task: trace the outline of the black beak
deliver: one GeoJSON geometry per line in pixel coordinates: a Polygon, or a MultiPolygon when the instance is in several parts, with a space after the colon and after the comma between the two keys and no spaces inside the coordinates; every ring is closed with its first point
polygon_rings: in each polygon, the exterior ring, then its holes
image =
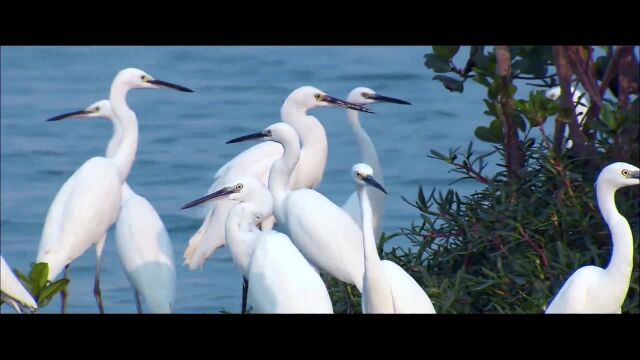
{"type": "Polygon", "coordinates": [[[369,175],[365,177],[364,176],[363,181],[369,185],[378,189],[383,192],[383,193],[388,194],[387,192],[382,185],[377,182],[371,175],[369,175]]]}
{"type": "Polygon", "coordinates": [[[56,121],[67,118],[71,117],[78,116],[86,115],[91,113],[90,111],[82,110],[80,111],[76,111],[59,115],[48,119],[45,121],[56,121]]]}
{"type": "Polygon", "coordinates": [[[410,105],[412,104],[408,102],[403,100],[385,96],[377,94],[372,94],[374,95],[369,96],[369,99],[375,100],[381,102],[395,103],[396,104],[410,105]]]}
{"type": "Polygon", "coordinates": [[[186,92],[194,92],[194,91],[188,88],[178,85],[167,82],[160,80],[154,79],[152,80],[148,80],[148,83],[154,84],[160,86],[174,89],[179,91],[186,92]]]}
{"type": "Polygon", "coordinates": [[[354,110],[370,113],[374,113],[373,111],[369,109],[362,105],[359,105],[355,104],[327,95],[323,95],[322,100],[329,103],[334,104],[337,106],[343,107],[354,110]]]}
{"type": "Polygon", "coordinates": [[[259,139],[269,136],[266,133],[262,132],[257,132],[259,133],[255,133],[238,137],[230,140],[226,142],[226,144],[242,142],[243,141],[259,139]]]}
{"type": "Polygon", "coordinates": [[[640,171],[632,171],[631,174],[631,178],[633,178],[640,179],[640,171]]]}
{"type": "Polygon", "coordinates": [[[210,194],[193,201],[183,206],[181,209],[187,209],[201,204],[207,201],[220,197],[233,193],[233,188],[224,188],[222,189],[210,194]]]}

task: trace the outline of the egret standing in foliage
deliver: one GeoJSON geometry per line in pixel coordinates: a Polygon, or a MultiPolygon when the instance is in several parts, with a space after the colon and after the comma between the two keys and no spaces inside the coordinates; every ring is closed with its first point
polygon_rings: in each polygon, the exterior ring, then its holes
{"type": "Polygon", "coordinates": [[[353,166],[351,173],[356,185],[362,219],[364,258],[364,275],[362,297],[362,303],[363,313],[436,313],[431,301],[417,282],[399,266],[393,262],[386,260],[380,260],[373,235],[373,223],[372,208],[366,188],[370,187],[385,194],[387,193],[383,186],[373,177],[373,169],[367,164],[360,163],[353,166]]]}
{"type": "MultiPolygon", "coordinates": [[[[374,144],[369,136],[360,124],[359,115],[358,111],[347,109],[347,116],[349,124],[352,129],[359,148],[360,156],[360,161],[370,165],[381,185],[384,185],[381,167],[374,144]]],[[[350,92],[347,98],[348,102],[361,105],[366,105],[381,102],[409,105],[411,104],[406,101],[378,94],[369,88],[363,87],[357,87],[350,92]]],[[[366,190],[371,200],[374,235],[377,243],[380,237],[384,207],[385,196],[379,191],[367,188],[366,190]]],[[[361,227],[361,221],[360,208],[356,192],[353,192],[342,207],[361,227]]]]}
{"type": "Polygon", "coordinates": [[[600,173],[596,182],[596,189],[598,206],[602,215],[610,230],[613,244],[612,254],[609,264],[605,269],[595,266],[586,266],[579,269],[570,276],[550,304],[545,313],[620,313],[624,301],[629,288],[633,265],[633,237],[628,221],[618,212],[615,202],[615,192],[622,187],[640,185],[640,168],[620,161],[606,166],[600,173]]]}

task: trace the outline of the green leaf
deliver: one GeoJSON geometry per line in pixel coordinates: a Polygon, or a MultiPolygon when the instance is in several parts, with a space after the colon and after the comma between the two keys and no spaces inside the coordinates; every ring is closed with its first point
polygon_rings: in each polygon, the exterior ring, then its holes
{"type": "Polygon", "coordinates": [[[454,57],[455,55],[458,51],[460,47],[461,46],[432,46],[432,48],[435,54],[443,59],[447,60],[447,61],[454,57]]]}
{"type": "Polygon", "coordinates": [[[493,133],[490,129],[489,127],[481,126],[479,126],[475,131],[474,133],[477,138],[485,142],[493,143],[497,143],[498,144],[502,142],[502,140],[498,138],[495,137],[493,133]]]}
{"type": "Polygon", "coordinates": [[[523,117],[520,113],[514,115],[513,119],[516,125],[520,130],[520,131],[525,132],[526,130],[526,123],[523,117]]]}
{"type": "Polygon", "coordinates": [[[500,90],[501,81],[497,79],[489,86],[488,91],[488,98],[492,100],[496,100],[499,94],[500,90]]]}
{"type": "Polygon", "coordinates": [[[462,93],[463,91],[463,82],[461,81],[448,76],[441,75],[437,75],[432,79],[441,81],[446,89],[452,92],[458,92],[462,93]]]}
{"type": "Polygon", "coordinates": [[[427,208],[427,204],[423,191],[422,186],[419,186],[418,195],[418,203],[420,206],[421,207],[425,209],[427,208]]]}
{"type": "Polygon", "coordinates": [[[42,301],[45,306],[53,296],[54,297],[57,293],[64,290],[69,284],[69,279],[61,279],[50,284],[40,291],[38,298],[39,305],[42,301]]]}
{"type": "Polygon", "coordinates": [[[47,282],[47,278],[49,273],[49,267],[47,263],[38,263],[33,266],[29,275],[33,288],[35,294],[37,295],[47,282]]]}
{"type": "Polygon", "coordinates": [[[447,161],[449,160],[448,157],[447,157],[441,153],[435,150],[430,150],[431,154],[435,156],[435,157],[445,161],[447,161]]]}
{"type": "Polygon", "coordinates": [[[490,123],[490,127],[489,127],[493,138],[498,140],[498,142],[502,142],[504,139],[502,121],[495,119],[490,123]]]}
{"type": "Polygon", "coordinates": [[[486,77],[481,75],[476,75],[478,76],[473,77],[472,80],[488,88],[491,84],[486,77]]]}
{"type": "Polygon", "coordinates": [[[452,70],[447,60],[444,60],[438,56],[434,54],[426,54],[425,57],[425,66],[431,69],[437,73],[446,73],[452,70]]]}

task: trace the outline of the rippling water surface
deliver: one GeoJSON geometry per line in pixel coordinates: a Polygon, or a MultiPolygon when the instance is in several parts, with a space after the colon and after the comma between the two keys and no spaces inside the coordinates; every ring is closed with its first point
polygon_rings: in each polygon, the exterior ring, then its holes
{"type": "MultiPolygon", "coordinates": [[[[208,261],[201,271],[190,271],[182,264],[182,255],[190,237],[202,223],[196,211],[181,211],[180,206],[206,193],[217,169],[249,144],[225,145],[225,140],[259,130],[279,120],[279,108],[290,91],[302,85],[313,85],[332,95],[345,98],[355,86],[367,86],[382,94],[407,100],[412,106],[388,104],[372,105],[377,114],[362,114],[361,121],[377,147],[389,193],[383,228],[389,233],[420,219],[418,213],[400,198],[414,199],[419,184],[429,191],[434,187],[445,189],[455,178],[441,162],[426,157],[431,148],[445,153],[449,147],[466,146],[476,126],[486,125],[488,119],[482,115],[485,89],[474,84],[466,87],[464,94],[451,94],[432,78],[434,74],[423,66],[423,56],[430,47],[236,47],[1,47],[1,236],[2,254],[12,267],[25,270],[35,258],[45,217],[50,204],[61,185],[81,164],[92,156],[103,155],[111,133],[111,124],[105,120],[70,120],[54,123],[43,121],[54,115],[83,108],[96,101],[107,97],[111,80],[124,67],[139,67],[155,77],[193,88],[193,94],[162,90],[133,90],[127,98],[138,117],[140,136],[137,158],[128,180],[132,188],[151,202],[162,218],[172,239],[177,270],[176,312],[194,313],[239,312],[242,278],[232,264],[228,251],[224,248],[208,261]]],[[[359,159],[355,142],[342,109],[324,108],[311,111],[326,127],[329,144],[329,157],[323,181],[318,190],[340,205],[354,189],[348,170],[359,159]]],[[[111,231],[103,255],[102,289],[106,312],[135,312],[133,293],[121,267],[111,231]]],[[[92,294],[95,260],[93,248],[72,264],[68,311],[94,313],[98,310],[92,294]]],[[[472,192],[474,184],[463,181],[452,186],[464,193],[472,192]]],[[[57,298],[42,312],[59,312],[59,302],[57,298]]],[[[387,246],[405,246],[399,239],[390,242],[387,246]]],[[[478,144],[479,149],[488,150],[486,145],[478,144]]]]}

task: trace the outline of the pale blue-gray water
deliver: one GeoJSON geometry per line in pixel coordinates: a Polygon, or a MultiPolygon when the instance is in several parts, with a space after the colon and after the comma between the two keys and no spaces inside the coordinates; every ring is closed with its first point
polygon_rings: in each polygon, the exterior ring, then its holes
{"type": "MultiPolygon", "coordinates": [[[[167,90],[132,90],[127,99],[138,117],[140,138],[137,157],[128,181],[133,190],[148,200],[159,213],[172,239],[177,270],[176,313],[199,313],[240,312],[242,277],[233,265],[228,251],[224,247],[207,261],[202,270],[192,271],[182,264],[182,255],[191,236],[202,223],[197,210],[179,210],[182,205],[205,194],[217,169],[250,144],[225,145],[225,140],[259,130],[279,120],[279,108],[289,92],[302,85],[313,85],[334,96],[344,98],[355,86],[368,86],[379,93],[409,101],[413,105],[377,104],[371,106],[376,114],[361,114],[361,121],[377,147],[388,195],[383,226],[387,234],[420,220],[419,213],[400,198],[415,199],[420,184],[425,190],[454,188],[466,195],[478,187],[473,181],[464,181],[448,186],[456,177],[445,163],[427,157],[431,148],[446,153],[450,147],[465,146],[473,139],[478,150],[487,151],[491,147],[474,138],[474,129],[491,121],[483,112],[486,89],[469,81],[463,94],[447,92],[424,65],[423,55],[432,49],[426,46],[412,47],[254,47],[238,46],[216,47],[1,47],[1,253],[12,267],[26,272],[35,259],[45,217],[50,204],[60,187],[84,161],[94,156],[103,156],[111,133],[111,122],[101,119],[70,120],[48,123],[45,119],[65,112],[83,109],[95,101],[107,98],[112,79],[121,68],[138,67],[155,77],[194,89],[195,93],[183,93],[167,90]]],[[[318,190],[341,205],[355,189],[348,170],[358,161],[358,151],[343,108],[323,108],[310,111],[325,125],[329,143],[329,156],[323,181],[318,190]]],[[[133,293],[119,260],[111,230],[103,253],[102,290],[106,313],[136,312],[133,293]]],[[[74,313],[97,313],[97,307],[93,295],[95,252],[93,247],[71,265],[68,311],[74,313]]],[[[60,312],[60,301],[57,297],[42,313],[60,312]]],[[[386,246],[407,246],[407,241],[397,237],[386,246]]],[[[463,48],[457,59],[461,67],[466,59],[468,48],[463,48]]],[[[6,305],[1,312],[13,312],[6,305]]]]}

